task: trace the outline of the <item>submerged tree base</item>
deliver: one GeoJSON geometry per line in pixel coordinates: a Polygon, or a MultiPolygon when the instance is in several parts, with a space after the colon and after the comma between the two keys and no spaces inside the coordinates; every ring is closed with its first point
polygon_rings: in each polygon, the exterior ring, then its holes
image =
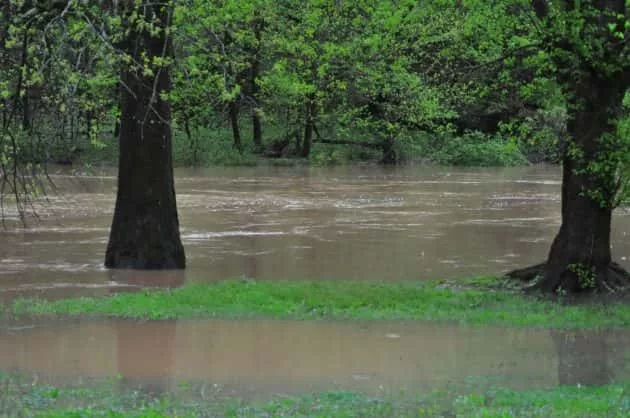
{"type": "Polygon", "coordinates": [[[573,293],[589,293],[624,294],[630,292],[630,273],[617,263],[611,262],[607,266],[594,270],[582,270],[572,265],[560,270],[560,274],[556,273],[558,269],[549,268],[547,263],[542,263],[511,271],[504,276],[527,283],[522,288],[527,291],[538,291],[560,293],[566,292],[573,293]]]}

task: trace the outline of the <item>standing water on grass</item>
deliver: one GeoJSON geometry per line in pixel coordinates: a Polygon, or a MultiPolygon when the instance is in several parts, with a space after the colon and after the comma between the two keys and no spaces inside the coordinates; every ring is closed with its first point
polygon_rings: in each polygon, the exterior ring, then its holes
{"type": "MultiPolygon", "coordinates": [[[[399,281],[495,274],[544,260],[560,221],[560,169],[554,166],[510,168],[457,169],[434,167],[410,167],[392,168],[369,166],[336,168],[279,168],[273,167],[190,169],[176,169],[176,187],[182,237],[187,252],[188,268],[185,273],[142,273],[108,272],[102,266],[114,204],[116,181],[112,170],[72,177],[60,168],[49,169],[60,193],[49,196],[49,202],[36,205],[41,219],[28,229],[10,227],[2,233],[0,244],[0,300],[12,299],[16,295],[40,294],[52,298],[82,294],[101,294],[147,286],[178,286],[185,282],[205,282],[228,278],[299,280],[376,280],[399,281]]],[[[630,267],[625,257],[630,257],[630,212],[622,208],[616,212],[613,227],[613,255],[626,267],[630,267]]]]}
{"type": "Polygon", "coordinates": [[[75,319],[66,321],[24,321],[0,328],[0,370],[18,370],[27,382],[37,380],[61,385],[120,377],[121,388],[142,387],[156,394],[175,392],[182,383],[213,394],[251,398],[266,397],[273,394],[293,394],[337,390],[348,390],[379,396],[407,394],[413,396],[450,386],[481,390],[496,386],[517,389],[553,387],[559,385],[595,385],[630,379],[627,361],[630,333],[626,330],[588,330],[576,331],[463,326],[394,321],[364,321],[192,320],[145,322],[127,321],[89,321],[75,319]]]}

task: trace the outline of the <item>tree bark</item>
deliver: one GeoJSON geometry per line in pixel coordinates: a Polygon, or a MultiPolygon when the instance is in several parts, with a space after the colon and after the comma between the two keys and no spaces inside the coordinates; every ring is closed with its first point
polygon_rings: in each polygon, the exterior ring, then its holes
{"type": "MultiPolygon", "coordinates": [[[[569,119],[567,129],[570,138],[563,154],[562,204],[561,210],[562,222],[560,229],[553,242],[546,263],[511,272],[508,276],[525,280],[536,279],[531,287],[549,293],[574,293],[586,290],[601,290],[611,292],[627,288],[630,283],[630,274],[612,261],[610,243],[612,212],[617,191],[616,166],[618,162],[612,154],[626,151],[615,148],[616,123],[622,114],[624,94],[630,85],[628,64],[623,58],[625,44],[617,40],[609,29],[609,25],[620,25],[619,16],[626,15],[626,0],[605,0],[597,2],[589,2],[592,9],[583,16],[587,25],[597,32],[577,42],[598,43],[603,52],[598,56],[606,61],[606,66],[593,65],[592,60],[597,59],[581,53],[574,40],[561,38],[548,41],[559,70],[559,80],[564,85],[568,102],[569,119]]],[[[539,19],[548,19],[549,8],[547,2],[533,0],[532,4],[539,19]]],[[[567,11],[575,10],[576,2],[564,1],[567,11]]]]}
{"type": "MultiPolygon", "coordinates": [[[[105,267],[112,268],[152,269],[179,269],[185,267],[185,256],[180,237],[173,173],[171,143],[171,118],[170,105],[162,99],[162,94],[170,89],[170,68],[165,66],[155,69],[152,76],[141,70],[135,71],[125,65],[121,77],[126,86],[122,93],[118,187],[115,211],[105,258],[105,267]]],[[[172,39],[162,31],[155,37],[134,25],[130,25],[130,32],[125,44],[126,52],[141,63],[145,54],[148,58],[172,56],[172,39]]],[[[163,4],[144,1],[142,7],[145,19],[165,28],[171,23],[171,9],[163,4]]]]}
{"type": "Polygon", "coordinates": [[[533,287],[548,292],[564,292],[571,293],[595,289],[613,291],[628,283],[628,273],[612,262],[610,245],[612,206],[615,195],[615,173],[595,172],[589,169],[589,164],[599,159],[605,150],[602,139],[607,135],[615,135],[615,121],[621,110],[625,89],[620,89],[615,80],[604,80],[591,76],[583,79],[572,94],[575,99],[570,105],[568,132],[572,142],[564,153],[561,197],[562,201],[561,211],[562,219],[561,227],[552,244],[546,263],[509,273],[508,276],[527,280],[537,278],[538,282],[533,287]]]}
{"type": "Polygon", "coordinates": [[[304,134],[304,138],[300,152],[300,156],[304,158],[308,158],[309,157],[312,144],[314,129],[314,115],[315,107],[313,98],[310,98],[306,106],[306,112],[304,134]]]}
{"type": "Polygon", "coordinates": [[[396,152],[394,147],[395,143],[395,138],[388,138],[383,141],[382,145],[382,149],[383,155],[381,161],[382,164],[386,164],[391,165],[396,164],[397,160],[396,152]]]}

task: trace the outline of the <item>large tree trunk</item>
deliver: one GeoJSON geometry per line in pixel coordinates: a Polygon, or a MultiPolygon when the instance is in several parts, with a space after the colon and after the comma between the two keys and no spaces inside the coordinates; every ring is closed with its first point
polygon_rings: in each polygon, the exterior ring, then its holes
{"type": "MultiPolygon", "coordinates": [[[[624,57],[626,44],[618,40],[609,27],[623,30],[623,17],[626,13],[626,0],[604,0],[587,4],[590,8],[581,15],[589,29],[583,39],[553,38],[548,44],[556,61],[559,78],[567,93],[569,115],[568,132],[570,137],[563,156],[562,205],[562,223],[545,263],[509,273],[508,276],[525,280],[536,279],[532,287],[548,292],[572,293],[585,290],[615,291],[628,286],[630,275],[611,260],[610,240],[612,211],[615,200],[618,163],[615,153],[624,152],[614,140],[617,120],[621,117],[623,97],[630,84],[630,70],[624,57]],[[578,52],[582,46],[596,43],[600,47],[584,54],[578,52]],[[596,60],[605,60],[606,65],[602,65],[596,60]]],[[[540,20],[549,18],[549,3],[542,1],[532,0],[533,7],[540,20]]],[[[576,11],[580,2],[563,1],[566,11],[576,11]]]]}
{"type": "MultiPolygon", "coordinates": [[[[154,75],[149,75],[141,70],[137,71],[124,67],[121,80],[125,85],[122,95],[120,138],[120,154],[117,199],[105,261],[105,266],[109,268],[160,269],[185,268],[185,256],[180,237],[174,185],[171,148],[171,114],[169,104],[162,99],[162,94],[170,89],[170,74],[169,67],[154,68],[154,75]]],[[[145,55],[149,60],[153,57],[170,57],[172,53],[172,40],[162,30],[158,36],[153,36],[146,30],[140,30],[134,25],[130,25],[131,29],[126,44],[126,50],[137,62],[142,62],[145,55]]],[[[144,18],[164,28],[171,22],[171,10],[164,4],[143,2],[144,18]]]]}
{"type": "Polygon", "coordinates": [[[533,287],[548,292],[565,292],[572,293],[584,290],[596,289],[612,291],[622,286],[628,281],[628,274],[611,260],[610,242],[612,207],[615,195],[615,172],[595,169],[588,164],[599,161],[607,150],[605,136],[615,134],[615,122],[621,110],[625,89],[620,89],[615,80],[603,80],[586,76],[571,95],[576,99],[570,106],[568,130],[571,140],[564,153],[562,187],[561,227],[553,242],[546,263],[536,266],[512,272],[507,275],[525,280],[538,279],[533,287]]]}

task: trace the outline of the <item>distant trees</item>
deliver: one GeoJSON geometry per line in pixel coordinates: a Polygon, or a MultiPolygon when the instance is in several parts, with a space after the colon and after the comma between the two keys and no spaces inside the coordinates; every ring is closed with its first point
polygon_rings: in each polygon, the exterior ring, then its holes
{"type": "Polygon", "coordinates": [[[190,125],[213,126],[217,114],[225,117],[229,122],[232,134],[232,147],[242,152],[244,146],[240,126],[244,108],[248,110],[253,129],[252,141],[257,151],[262,148],[262,113],[258,82],[260,76],[264,30],[267,10],[274,4],[266,0],[241,1],[237,0],[212,1],[200,0],[184,0],[175,9],[176,38],[179,45],[176,51],[177,61],[174,90],[171,94],[177,116],[183,124],[190,125]]]}
{"type": "Polygon", "coordinates": [[[24,214],[29,196],[37,195],[47,187],[37,174],[39,170],[37,164],[47,161],[64,163],[81,152],[82,137],[97,142],[99,122],[112,104],[111,96],[103,92],[113,84],[104,71],[103,54],[106,50],[93,42],[96,37],[84,19],[87,9],[64,1],[11,1],[1,2],[0,11],[0,196],[12,195],[17,204],[19,213],[24,214]]]}
{"type": "MultiPolygon", "coordinates": [[[[477,132],[504,141],[528,142],[545,126],[537,110],[564,106],[543,66],[529,55],[512,53],[532,46],[538,39],[521,2],[382,1],[372,0],[343,1],[247,0],[172,0],[173,18],[172,35],[175,41],[171,91],[164,93],[172,107],[174,136],[186,139],[193,150],[187,162],[197,164],[210,133],[226,126],[231,138],[221,138],[221,150],[262,153],[269,156],[310,156],[317,143],[358,147],[382,151],[382,162],[397,162],[406,155],[441,147],[455,137],[477,132]]],[[[27,2],[5,2],[0,28],[4,36],[3,69],[4,109],[13,114],[10,124],[12,133],[27,126],[41,139],[36,148],[24,143],[17,153],[26,159],[70,162],[94,145],[103,146],[119,127],[121,88],[113,88],[118,82],[124,24],[119,13],[125,2],[78,2],[52,1],[51,14],[31,13],[27,2]],[[14,100],[19,77],[28,82],[28,93],[14,100]]]]}

